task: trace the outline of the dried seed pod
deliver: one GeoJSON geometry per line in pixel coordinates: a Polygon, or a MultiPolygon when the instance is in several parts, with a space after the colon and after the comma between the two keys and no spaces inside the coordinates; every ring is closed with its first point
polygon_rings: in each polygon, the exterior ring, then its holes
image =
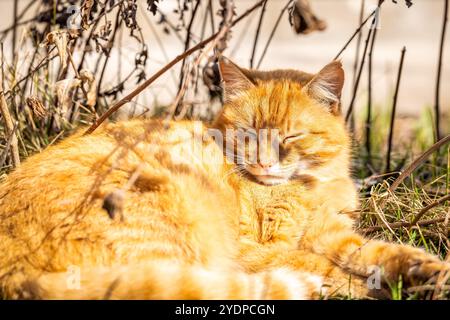
{"type": "Polygon", "coordinates": [[[94,0],[84,0],[81,6],[82,27],[85,30],[87,30],[89,26],[89,23],[91,11],[94,3],[94,0]]]}
{"type": "Polygon", "coordinates": [[[289,19],[291,24],[296,32],[296,33],[300,34],[306,34],[310,33],[314,31],[321,31],[325,30],[327,26],[326,22],[320,19],[314,14],[310,5],[309,0],[296,0],[293,6],[290,11],[289,19]]]}
{"type": "Polygon", "coordinates": [[[125,192],[121,189],[117,189],[109,194],[105,197],[103,203],[102,208],[107,211],[109,217],[113,220],[114,220],[116,216],[119,216],[121,221],[124,221],[123,209],[124,205],[125,192]]]}
{"type": "Polygon", "coordinates": [[[147,0],[147,6],[148,6],[147,10],[149,10],[153,15],[157,15],[156,14],[158,7],[157,8],[159,0],[147,0]]]}
{"type": "Polygon", "coordinates": [[[31,96],[26,98],[26,102],[27,106],[31,109],[33,114],[38,118],[44,118],[47,114],[48,113],[47,110],[40,100],[35,96],[31,96]]]}
{"type": "Polygon", "coordinates": [[[87,84],[89,88],[87,92],[87,99],[86,103],[88,107],[92,108],[96,103],[97,97],[97,86],[94,75],[90,71],[83,69],[82,69],[79,74],[82,82],[87,84]]]}
{"type": "Polygon", "coordinates": [[[67,79],[61,80],[55,83],[54,90],[56,94],[58,101],[58,105],[59,111],[61,115],[65,115],[71,106],[73,89],[74,89],[80,86],[82,82],[80,79],[72,78],[74,79],[67,79]]]}
{"type": "Polygon", "coordinates": [[[67,47],[69,39],[69,35],[67,31],[65,30],[57,30],[51,32],[47,34],[45,39],[41,45],[41,46],[45,46],[54,45],[57,47],[58,53],[60,59],[62,70],[66,69],[67,65],[67,47]]]}
{"type": "Polygon", "coordinates": [[[220,85],[221,81],[220,74],[218,69],[217,58],[216,56],[210,56],[208,61],[203,70],[203,81],[209,91],[210,97],[216,97],[216,96],[220,97],[222,93],[222,90],[220,85]]]}

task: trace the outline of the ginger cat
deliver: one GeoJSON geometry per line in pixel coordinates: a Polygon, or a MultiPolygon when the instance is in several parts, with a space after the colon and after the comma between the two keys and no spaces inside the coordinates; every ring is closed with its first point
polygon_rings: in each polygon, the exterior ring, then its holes
{"type": "MultiPolygon", "coordinates": [[[[242,210],[240,222],[241,236],[241,249],[240,260],[248,271],[257,272],[280,266],[311,272],[322,276],[331,288],[329,292],[349,293],[357,297],[372,296],[379,297],[387,295],[380,290],[370,290],[365,280],[373,271],[374,266],[381,269],[385,280],[395,283],[401,275],[406,286],[431,279],[441,272],[450,270],[450,265],[416,248],[366,239],[353,230],[355,214],[358,207],[357,191],[350,177],[350,138],[340,113],[340,97],[344,82],[344,72],[340,62],[332,62],[315,75],[292,70],[280,70],[265,72],[243,69],[224,58],[219,66],[224,83],[225,105],[214,126],[224,131],[228,128],[243,128],[257,132],[264,128],[275,128],[279,130],[277,154],[271,146],[258,145],[259,150],[244,150],[248,155],[259,152],[266,156],[256,164],[242,162],[236,170],[244,173],[247,179],[237,178],[236,183],[242,210]]],[[[239,156],[234,152],[235,160],[239,156]]]]}
{"type": "Polygon", "coordinates": [[[105,125],[89,136],[77,134],[28,159],[0,185],[0,294],[7,298],[59,298],[100,299],[104,298],[173,299],[304,299],[316,297],[323,292],[322,283],[344,293],[352,276],[351,290],[359,297],[369,292],[364,282],[374,266],[382,267],[386,280],[396,280],[400,274],[408,284],[426,280],[449,268],[447,264],[419,249],[366,239],[354,232],[352,214],[358,207],[357,194],[349,175],[349,138],[340,114],[339,101],[345,75],[339,62],[332,62],[315,75],[293,71],[259,72],[242,69],[226,59],[221,59],[220,70],[224,83],[225,105],[214,126],[230,144],[220,144],[211,132],[194,122],[131,121],[105,125]],[[271,134],[271,143],[258,142],[255,146],[237,144],[239,129],[256,134],[267,128],[278,129],[277,134],[271,134]],[[221,161],[224,153],[236,163],[221,161]],[[257,163],[246,160],[257,154],[257,163]]]}

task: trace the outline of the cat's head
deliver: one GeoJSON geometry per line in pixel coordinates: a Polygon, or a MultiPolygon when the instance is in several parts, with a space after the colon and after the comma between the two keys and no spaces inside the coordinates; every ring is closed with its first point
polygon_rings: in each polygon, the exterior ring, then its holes
{"type": "Polygon", "coordinates": [[[251,176],[258,182],[269,185],[282,183],[300,176],[311,175],[321,180],[348,173],[349,138],[340,112],[340,99],[344,81],[344,73],[341,63],[337,61],[330,63],[315,75],[293,70],[280,70],[265,72],[242,69],[226,58],[221,58],[219,66],[224,92],[224,107],[215,124],[226,137],[227,144],[225,149],[228,156],[234,156],[233,160],[241,171],[251,176]]]}

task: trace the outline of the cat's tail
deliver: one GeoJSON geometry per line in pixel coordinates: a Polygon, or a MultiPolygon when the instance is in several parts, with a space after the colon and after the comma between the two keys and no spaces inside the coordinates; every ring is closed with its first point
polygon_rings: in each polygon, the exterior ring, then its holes
{"type": "Polygon", "coordinates": [[[49,273],[27,283],[23,288],[27,293],[28,297],[33,299],[310,299],[316,297],[320,294],[322,283],[321,278],[308,273],[298,272],[283,268],[276,269],[262,273],[249,274],[247,273],[205,269],[204,267],[192,265],[181,265],[161,260],[161,262],[143,265],[124,266],[113,269],[94,269],[86,271],[63,273],[49,273]]]}

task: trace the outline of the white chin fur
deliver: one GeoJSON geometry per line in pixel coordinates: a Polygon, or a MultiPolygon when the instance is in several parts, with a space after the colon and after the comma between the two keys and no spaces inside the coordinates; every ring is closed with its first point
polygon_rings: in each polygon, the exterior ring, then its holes
{"type": "Polygon", "coordinates": [[[255,179],[259,182],[266,185],[274,185],[281,184],[287,182],[288,178],[269,176],[262,176],[254,175],[255,179]]]}

